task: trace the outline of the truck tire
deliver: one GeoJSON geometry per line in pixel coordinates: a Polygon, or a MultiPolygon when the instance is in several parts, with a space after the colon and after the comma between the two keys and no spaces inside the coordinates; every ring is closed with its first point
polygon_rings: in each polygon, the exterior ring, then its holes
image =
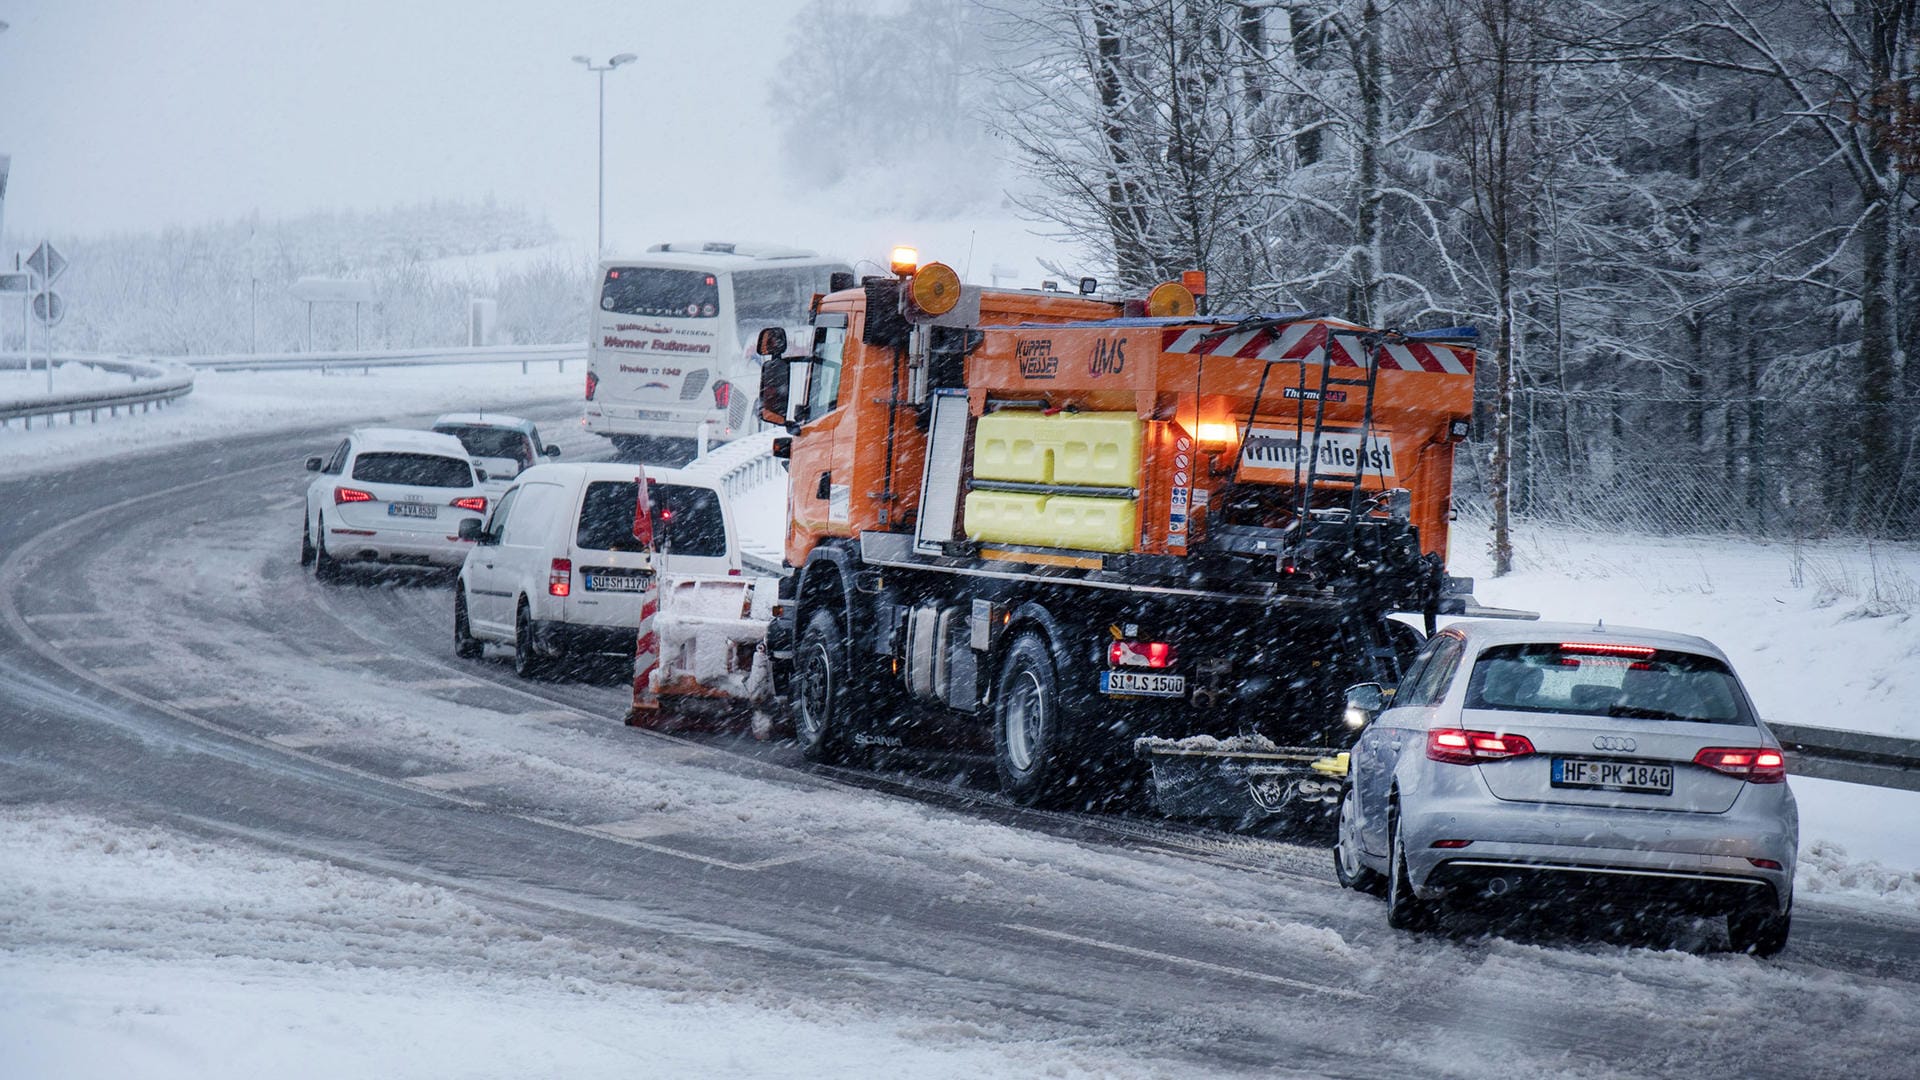
{"type": "Polygon", "coordinates": [[[1030,630],[1018,635],[1004,654],[994,692],[993,727],[996,766],[1002,790],[1024,806],[1061,802],[1073,789],[1087,787],[1075,773],[1079,763],[1073,751],[1071,732],[1061,709],[1061,698],[1051,652],[1043,635],[1030,630]]]}
{"type": "Polygon", "coordinates": [[[453,638],[455,655],[463,659],[477,659],[484,655],[484,643],[472,637],[463,582],[456,580],[455,585],[453,638]]]}
{"type": "Polygon", "coordinates": [[[795,737],[806,760],[824,764],[846,763],[850,758],[846,728],[858,697],[853,682],[847,638],[839,619],[824,606],[815,608],[808,616],[795,648],[792,673],[795,737]]]}

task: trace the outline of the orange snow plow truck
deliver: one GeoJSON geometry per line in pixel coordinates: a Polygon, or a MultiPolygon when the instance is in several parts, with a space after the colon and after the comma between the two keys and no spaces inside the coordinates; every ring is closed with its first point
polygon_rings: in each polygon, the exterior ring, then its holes
{"type": "Polygon", "coordinates": [[[1003,790],[1024,803],[1091,806],[1149,776],[1159,809],[1174,815],[1240,818],[1323,814],[1337,807],[1349,742],[1343,691],[1354,682],[1393,683],[1424,641],[1412,621],[1475,611],[1468,582],[1445,575],[1454,446],[1468,434],[1473,399],[1474,331],[1380,331],[1308,312],[1227,317],[1196,314],[1195,289],[1170,281],[1139,300],[969,286],[939,262],[922,266],[903,248],[889,276],[840,280],[813,305],[811,342],[789,343],[780,329],[762,331],[762,416],[788,430],[773,451],[788,458],[790,501],[783,582],[765,643],[773,693],[789,699],[796,736],[809,759],[841,762],[886,749],[991,755],[1003,790]]]}

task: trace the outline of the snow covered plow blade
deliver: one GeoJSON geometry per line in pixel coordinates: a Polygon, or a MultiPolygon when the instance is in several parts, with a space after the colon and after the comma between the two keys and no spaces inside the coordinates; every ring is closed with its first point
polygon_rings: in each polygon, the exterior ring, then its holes
{"type": "Polygon", "coordinates": [[[636,657],[633,704],[625,721],[629,726],[661,726],[701,717],[719,717],[744,713],[765,701],[771,693],[771,678],[764,644],[771,617],[772,579],[729,577],[669,580],[662,589],[656,608],[643,620],[636,657]]]}
{"type": "Polygon", "coordinates": [[[1149,764],[1155,808],[1170,817],[1224,819],[1250,825],[1278,815],[1300,824],[1336,812],[1344,789],[1348,754],[1310,747],[1283,747],[1259,737],[1239,737],[1223,740],[1202,736],[1178,740],[1145,737],[1134,742],[1135,755],[1149,764]]]}

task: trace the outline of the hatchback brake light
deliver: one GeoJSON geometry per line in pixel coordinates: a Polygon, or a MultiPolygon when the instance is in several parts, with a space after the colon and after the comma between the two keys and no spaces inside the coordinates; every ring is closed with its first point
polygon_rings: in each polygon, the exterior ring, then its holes
{"type": "Polygon", "coordinates": [[[485,513],[487,502],[486,497],[478,496],[472,496],[454,499],[451,504],[454,507],[480,513],[485,513]]]}
{"type": "Polygon", "coordinates": [[[595,373],[590,370],[586,373],[585,380],[585,399],[589,401],[594,400],[599,380],[595,373]]]}
{"type": "Polygon", "coordinates": [[[1582,642],[1564,642],[1559,645],[1559,650],[1563,653],[1626,657],[1645,659],[1653,658],[1657,650],[1653,647],[1623,644],[1582,642]]]}
{"type": "Polygon", "coordinates": [[[342,486],[336,486],[334,493],[335,505],[346,503],[363,502],[369,502],[374,500],[374,496],[369,492],[363,490],[350,488],[342,486]]]}
{"type": "Polygon", "coordinates": [[[1521,735],[1449,728],[1430,730],[1427,742],[1426,756],[1431,760],[1444,763],[1469,765],[1535,754],[1535,749],[1530,740],[1521,735]]]}
{"type": "Polygon", "coordinates": [[[550,595],[559,597],[567,597],[570,593],[571,559],[556,558],[551,561],[549,588],[550,595]]]}
{"type": "Polygon", "coordinates": [[[1109,646],[1109,662],[1111,666],[1144,667],[1154,669],[1165,669],[1173,663],[1174,649],[1170,643],[1160,642],[1116,641],[1109,646]]]}
{"type": "Polygon", "coordinates": [[[1729,748],[1725,747],[1702,748],[1696,753],[1693,763],[1753,783],[1780,783],[1785,781],[1786,775],[1784,756],[1779,750],[1762,747],[1729,748]]]}

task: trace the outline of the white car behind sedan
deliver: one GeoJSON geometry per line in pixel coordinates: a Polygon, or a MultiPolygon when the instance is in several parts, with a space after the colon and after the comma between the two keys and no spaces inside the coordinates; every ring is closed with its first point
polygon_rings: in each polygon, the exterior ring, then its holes
{"type": "Polygon", "coordinates": [[[336,581],[343,565],[362,564],[452,568],[460,566],[472,544],[459,536],[462,521],[483,519],[489,498],[464,446],[454,436],[409,430],[370,428],[351,431],[329,457],[307,458],[306,469],[317,474],[307,489],[301,560],[324,582],[336,581]]]}

